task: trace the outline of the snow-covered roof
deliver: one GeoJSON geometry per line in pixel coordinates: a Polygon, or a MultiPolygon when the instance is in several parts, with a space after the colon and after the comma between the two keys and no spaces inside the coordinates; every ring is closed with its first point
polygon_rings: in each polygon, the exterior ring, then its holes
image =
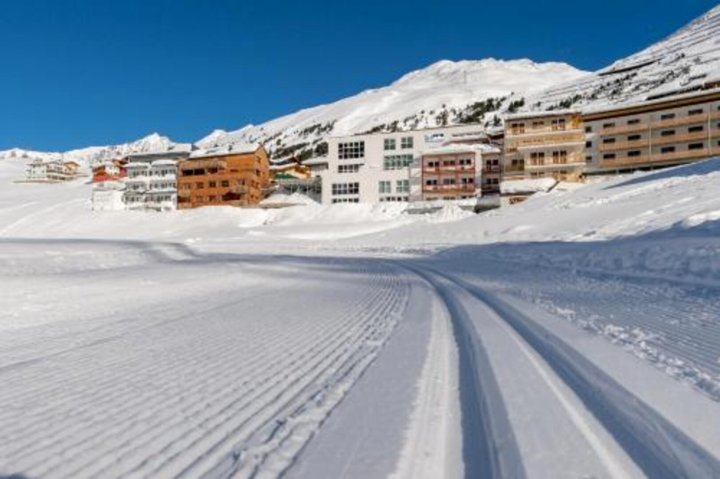
{"type": "Polygon", "coordinates": [[[201,158],[219,156],[223,156],[235,154],[247,154],[256,152],[262,146],[258,143],[234,143],[193,151],[188,158],[201,158]]]}
{"type": "Polygon", "coordinates": [[[555,110],[534,111],[526,112],[510,113],[503,115],[503,116],[506,121],[510,121],[543,117],[565,116],[581,114],[581,109],[557,109],[555,110]]]}
{"type": "Polygon", "coordinates": [[[457,143],[453,143],[433,148],[427,149],[422,152],[423,155],[434,155],[460,153],[473,153],[477,152],[484,153],[499,153],[502,151],[497,147],[483,143],[463,144],[457,143]]]}
{"type": "Polygon", "coordinates": [[[314,166],[326,164],[328,163],[328,161],[327,157],[315,157],[317,158],[312,158],[305,161],[301,164],[308,166],[314,166]]]}
{"type": "Polygon", "coordinates": [[[720,93],[720,88],[715,88],[699,91],[695,91],[687,93],[670,96],[653,100],[638,102],[631,102],[611,105],[603,104],[594,107],[590,106],[584,110],[584,114],[589,115],[595,114],[610,113],[630,108],[641,108],[643,109],[683,100],[690,100],[697,97],[700,98],[708,95],[712,95],[720,93]]]}
{"type": "Polygon", "coordinates": [[[168,159],[162,159],[152,162],[152,166],[174,166],[178,163],[177,162],[176,160],[168,159]]]}
{"type": "Polygon", "coordinates": [[[546,192],[553,188],[558,182],[552,178],[539,178],[535,179],[528,179],[505,181],[501,181],[500,188],[502,194],[526,194],[540,192],[546,192]]]}

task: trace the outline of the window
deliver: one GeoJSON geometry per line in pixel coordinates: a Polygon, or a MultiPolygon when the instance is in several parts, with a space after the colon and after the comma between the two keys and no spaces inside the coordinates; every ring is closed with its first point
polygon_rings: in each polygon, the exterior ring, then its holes
{"type": "Polygon", "coordinates": [[[612,128],[616,126],[617,125],[613,122],[611,122],[603,124],[603,128],[606,129],[612,128]]]}
{"type": "Polygon", "coordinates": [[[587,141],[585,145],[586,148],[592,148],[593,145],[592,141],[587,141]]]}
{"type": "Polygon", "coordinates": [[[218,184],[214,181],[210,181],[208,184],[209,188],[215,188],[217,185],[218,184]]]}
{"type": "Polygon", "coordinates": [[[456,182],[454,177],[445,177],[447,178],[443,178],[442,183],[444,185],[455,185],[456,182]]]}
{"type": "Polygon", "coordinates": [[[673,119],[677,116],[673,113],[669,113],[665,114],[662,114],[660,118],[662,120],[668,120],[673,119]]]}
{"type": "Polygon", "coordinates": [[[402,137],[401,140],[401,149],[412,149],[414,146],[414,142],[413,137],[409,136],[411,137],[402,137]]]}
{"type": "Polygon", "coordinates": [[[364,141],[355,142],[338,143],[338,155],[339,159],[347,159],[364,158],[365,148],[364,141]]]}
{"type": "Polygon", "coordinates": [[[676,151],[676,148],[673,146],[668,146],[670,147],[665,147],[661,148],[661,154],[665,154],[672,153],[676,151]]]}
{"type": "MultiPolygon", "coordinates": [[[[383,169],[387,171],[394,170],[398,170],[406,168],[412,163],[413,159],[413,154],[403,154],[401,155],[385,155],[383,162],[383,169]]],[[[435,167],[429,164],[428,164],[429,167],[435,167]]]]}
{"type": "Polygon", "coordinates": [[[663,130],[665,131],[661,131],[661,136],[664,137],[673,136],[676,134],[675,130],[663,130]]]}
{"type": "Polygon", "coordinates": [[[705,148],[704,143],[693,143],[688,145],[688,150],[700,150],[705,148]]]}
{"type": "Polygon", "coordinates": [[[586,156],[585,159],[586,163],[592,163],[593,157],[591,156],[586,156]]]}
{"type": "Polygon", "coordinates": [[[525,124],[523,123],[514,123],[512,124],[511,125],[511,131],[513,135],[525,134],[525,124]]]}
{"type": "Polygon", "coordinates": [[[544,121],[533,121],[532,124],[533,129],[536,129],[544,126],[544,121]]]}
{"type": "Polygon", "coordinates": [[[197,182],[196,184],[196,188],[199,189],[203,189],[204,187],[204,183],[202,182],[197,182]]]}
{"type": "Polygon", "coordinates": [[[604,138],[603,140],[603,144],[612,144],[616,142],[616,138],[604,138]]]}
{"type": "Polygon", "coordinates": [[[359,185],[358,181],[353,183],[333,183],[331,187],[332,195],[355,195],[359,194],[359,185]]]}
{"type": "Polygon", "coordinates": [[[704,113],[704,109],[693,109],[695,110],[690,110],[688,113],[689,116],[694,116],[701,115],[704,113]]]}
{"type": "Polygon", "coordinates": [[[229,180],[224,180],[222,181],[221,182],[221,186],[224,187],[229,187],[230,185],[229,180]]]}
{"type": "Polygon", "coordinates": [[[406,196],[385,196],[380,198],[380,202],[406,202],[410,199],[406,196]]]}
{"type": "Polygon", "coordinates": [[[465,177],[461,178],[461,183],[464,185],[470,185],[474,184],[474,178],[472,177],[465,177]]]}
{"type": "Polygon", "coordinates": [[[333,198],[332,201],[333,204],[342,203],[359,203],[359,199],[357,198],[333,198]]]}
{"type": "Polygon", "coordinates": [[[388,138],[384,139],[384,150],[388,151],[389,150],[396,150],[396,140],[391,138],[388,138]]]}
{"type": "Polygon", "coordinates": [[[611,160],[616,158],[616,154],[613,153],[603,154],[603,159],[607,160],[611,160]]]}
{"type": "Polygon", "coordinates": [[[585,128],[585,132],[587,133],[591,133],[592,131],[592,126],[586,126],[585,128]]]}
{"type": "Polygon", "coordinates": [[[634,151],[629,151],[627,154],[628,157],[640,157],[642,154],[643,153],[639,150],[632,150],[634,151]]]}
{"type": "Polygon", "coordinates": [[[391,185],[391,181],[379,181],[378,185],[379,187],[379,193],[382,194],[388,193],[392,193],[391,185]]]}
{"type": "Polygon", "coordinates": [[[530,154],[530,164],[535,166],[542,165],[544,164],[545,154],[545,152],[534,152],[530,154]]]}
{"type": "Polygon", "coordinates": [[[641,140],[641,135],[631,135],[627,137],[628,142],[629,141],[637,141],[641,140]]]}
{"type": "Polygon", "coordinates": [[[640,123],[640,119],[632,119],[627,121],[627,125],[636,125],[640,123]]]}
{"type": "Polygon", "coordinates": [[[688,130],[689,133],[695,133],[704,131],[704,126],[702,125],[697,126],[689,127],[688,130]]]}
{"type": "Polygon", "coordinates": [[[409,180],[397,180],[396,183],[396,192],[399,193],[409,193],[410,189],[409,182],[409,180]]]}
{"type": "Polygon", "coordinates": [[[338,168],[338,173],[342,174],[345,173],[355,173],[359,172],[360,166],[359,164],[353,164],[349,165],[339,165],[338,168]]]}
{"type": "Polygon", "coordinates": [[[567,163],[567,151],[562,150],[564,151],[553,151],[552,154],[553,160],[553,164],[563,164],[567,163]]]}
{"type": "Polygon", "coordinates": [[[561,131],[566,129],[566,120],[563,118],[560,119],[552,120],[551,125],[553,131],[561,131]]]}
{"type": "Polygon", "coordinates": [[[434,186],[438,184],[438,180],[436,179],[426,179],[425,181],[425,185],[428,186],[434,186]]]}

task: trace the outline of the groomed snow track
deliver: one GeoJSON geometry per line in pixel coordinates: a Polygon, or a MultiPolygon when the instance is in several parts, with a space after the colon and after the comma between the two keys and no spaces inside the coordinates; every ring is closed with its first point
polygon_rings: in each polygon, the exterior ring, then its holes
{"type": "MultiPolygon", "coordinates": [[[[544,473],[536,470],[523,459],[529,457],[522,450],[515,435],[524,433],[513,429],[503,396],[503,387],[499,385],[484,343],[484,332],[475,328],[467,308],[467,296],[481,302],[498,322],[533,352],[554,374],[553,380],[560,380],[583,407],[570,412],[576,424],[600,458],[609,477],[634,477],[640,473],[650,477],[694,478],[703,477],[720,477],[720,461],[562,339],[508,303],[481,288],[417,262],[404,262],[404,266],[430,283],[445,304],[452,321],[460,356],[460,393],[462,409],[463,449],[466,477],[543,477],[544,473]],[[605,431],[593,432],[593,420],[605,431]],[[580,417],[583,413],[591,415],[591,420],[580,417]]],[[[560,400],[569,404],[573,399],[560,400]]],[[[565,455],[574,453],[563,451],[565,455]]]]}

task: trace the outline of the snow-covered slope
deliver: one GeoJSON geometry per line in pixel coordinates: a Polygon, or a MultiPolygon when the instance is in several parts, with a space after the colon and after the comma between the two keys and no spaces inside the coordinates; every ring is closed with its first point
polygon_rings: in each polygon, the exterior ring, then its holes
{"type": "Polygon", "coordinates": [[[606,68],[582,78],[551,87],[538,95],[531,95],[526,104],[530,108],[540,110],[556,107],[567,107],[571,106],[593,109],[619,104],[636,102],[699,90],[707,83],[720,81],[720,6],[717,6],[670,36],[633,55],[617,61],[606,68]]]}
{"type": "Polygon", "coordinates": [[[489,120],[493,114],[508,104],[507,97],[514,93],[519,97],[528,92],[540,90],[561,82],[581,78],[587,74],[563,63],[535,63],[527,59],[507,61],[492,59],[477,61],[441,61],[408,74],[386,87],[365,91],[357,95],[329,104],[307,109],[258,125],[250,125],[232,132],[217,130],[198,142],[202,146],[233,142],[268,141],[268,147],[277,151],[277,157],[307,149],[329,134],[342,135],[364,132],[375,129],[387,130],[437,126],[446,123],[489,120]],[[479,110],[471,107],[491,99],[495,102],[488,108],[487,115],[467,116],[479,110]],[[291,147],[303,144],[297,150],[291,147]]]}

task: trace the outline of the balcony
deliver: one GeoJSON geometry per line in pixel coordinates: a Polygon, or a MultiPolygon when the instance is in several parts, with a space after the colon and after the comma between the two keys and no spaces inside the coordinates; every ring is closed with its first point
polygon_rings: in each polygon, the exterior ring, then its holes
{"type": "Polygon", "coordinates": [[[649,145],[649,139],[645,138],[644,139],[629,141],[610,143],[602,143],[597,147],[600,152],[623,150],[638,148],[647,148],[649,145]]]}
{"type": "Polygon", "coordinates": [[[458,193],[473,193],[477,190],[475,184],[460,185],[454,184],[456,185],[423,185],[423,192],[434,192],[445,193],[449,192],[458,193]]]}
{"type": "Polygon", "coordinates": [[[423,167],[423,173],[434,174],[447,174],[470,173],[475,173],[475,166],[447,166],[427,167],[423,167]]]}
{"type": "Polygon", "coordinates": [[[682,125],[696,124],[701,123],[699,124],[707,123],[713,115],[704,114],[700,115],[684,116],[682,117],[664,120],[659,120],[652,123],[651,126],[658,129],[682,125]]]}
{"type": "Polygon", "coordinates": [[[566,133],[584,133],[584,129],[579,128],[577,124],[570,124],[569,127],[563,128],[553,128],[549,126],[541,128],[527,128],[524,130],[514,130],[511,128],[506,131],[506,137],[524,137],[536,136],[538,135],[552,137],[566,133]]]}
{"type": "Polygon", "coordinates": [[[585,135],[583,130],[575,130],[573,131],[561,131],[553,135],[534,135],[531,137],[524,136],[520,138],[509,141],[509,147],[519,149],[535,147],[541,147],[545,146],[552,147],[556,145],[571,144],[585,144],[585,135]]]}
{"type": "Polygon", "coordinates": [[[525,169],[536,169],[559,168],[570,167],[574,166],[585,165],[585,160],[583,156],[578,154],[571,154],[566,157],[565,162],[560,159],[556,160],[551,157],[540,160],[530,160],[525,162],[525,169]]]}
{"type": "Polygon", "coordinates": [[[633,133],[644,132],[648,131],[649,127],[649,123],[637,123],[639,124],[626,125],[604,128],[604,127],[600,130],[600,134],[609,136],[614,135],[628,133],[633,133]]]}
{"type": "Polygon", "coordinates": [[[690,161],[712,156],[714,154],[720,153],[720,148],[710,150],[706,147],[705,149],[689,150],[663,154],[657,153],[650,155],[644,155],[633,157],[624,157],[611,160],[602,159],[598,165],[602,168],[614,168],[628,166],[662,164],[678,161],[690,161]]]}
{"type": "Polygon", "coordinates": [[[680,143],[684,142],[697,141],[697,140],[702,141],[707,139],[709,135],[707,131],[700,132],[690,133],[683,134],[657,137],[652,139],[652,145],[660,145],[680,143]]]}

